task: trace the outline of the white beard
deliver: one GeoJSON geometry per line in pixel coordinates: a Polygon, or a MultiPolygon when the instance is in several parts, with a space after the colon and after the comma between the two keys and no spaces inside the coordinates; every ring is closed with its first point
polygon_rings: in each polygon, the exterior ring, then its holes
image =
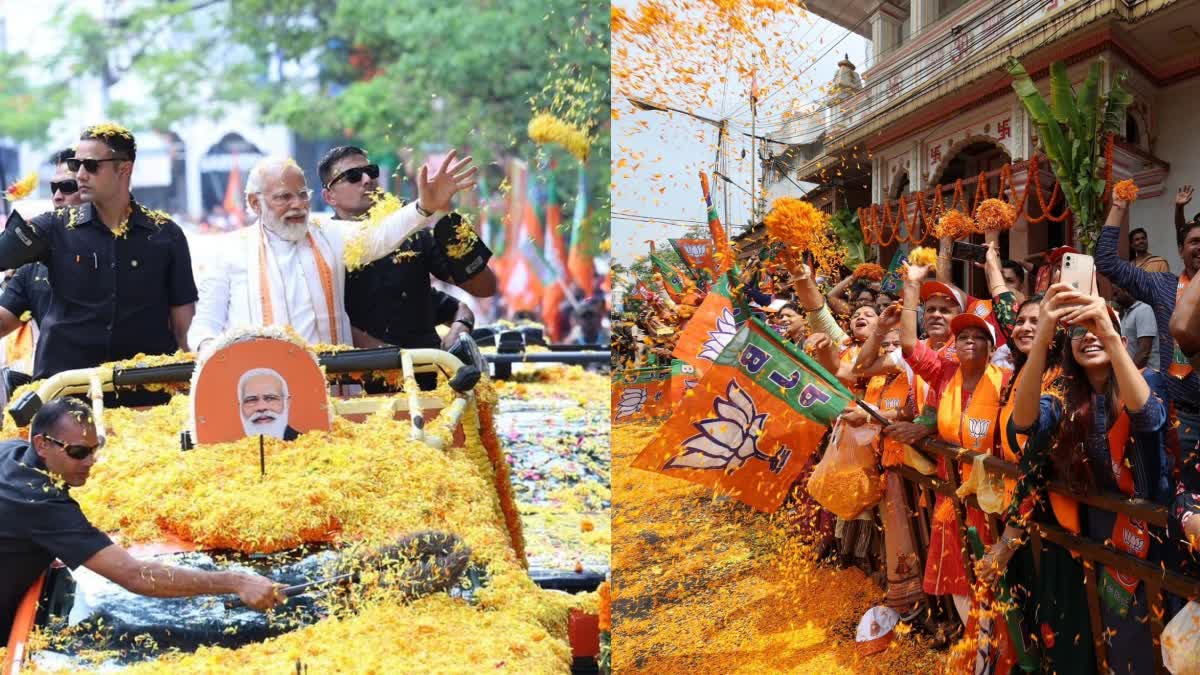
{"type": "Polygon", "coordinates": [[[263,213],[260,219],[265,228],[286,241],[295,243],[304,238],[308,231],[308,210],[299,211],[290,211],[282,217],[277,217],[269,211],[263,213]],[[304,221],[297,224],[288,223],[285,218],[291,216],[300,216],[304,216],[304,221]]]}
{"type": "Polygon", "coordinates": [[[244,432],[248,436],[255,436],[262,435],[282,439],[288,424],[288,411],[286,407],[281,414],[277,415],[273,412],[263,411],[254,413],[248,418],[243,417],[244,432]],[[272,421],[255,424],[252,420],[266,416],[272,421]]]}

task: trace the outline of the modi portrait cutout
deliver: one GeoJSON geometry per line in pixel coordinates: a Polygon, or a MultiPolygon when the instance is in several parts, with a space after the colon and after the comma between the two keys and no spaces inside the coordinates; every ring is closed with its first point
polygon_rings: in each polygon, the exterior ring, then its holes
{"type": "Polygon", "coordinates": [[[316,356],[307,346],[285,335],[273,336],[269,329],[260,332],[231,334],[217,340],[199,359],[192,387],[194,441],[202,444],[234,441],[247,436],[265,436],[291,441],[307,431],[331,429],[331,411],[327,386],[316,356]]]}

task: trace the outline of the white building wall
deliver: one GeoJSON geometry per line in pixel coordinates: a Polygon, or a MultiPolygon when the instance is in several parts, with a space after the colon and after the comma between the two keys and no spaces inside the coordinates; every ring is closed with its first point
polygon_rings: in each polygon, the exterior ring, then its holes
{"type": "MultiPolygon", "coordinates": [[[[1173,271],[1179,272],[1183,268],[1175,238],[1174,221],[1174,197],[1180,186],[1188,184],[1200,188],[1200,136],[1196,131],[1196,102],[1200,100],[1200,76],[1160,89],[1155,100],[1155,119],[1158,132],[1153,146],[1155,155],[1171,164],[1163,193],[1157,197],[1136,200],[1130,211],[1130,228],[1145,227],[1149,235],[1151,252],[1167,259],[1173,271]]],[[[1191,218],[1200,208],[1200,195],[1185,208],[1186,217],[1191,218]]]]}

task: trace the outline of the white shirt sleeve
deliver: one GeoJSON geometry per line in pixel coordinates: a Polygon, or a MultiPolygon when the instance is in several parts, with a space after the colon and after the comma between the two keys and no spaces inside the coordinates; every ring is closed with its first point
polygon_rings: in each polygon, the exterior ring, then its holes
{"type": "Polygon", "coordinates": [[[445,214],[437,211],[427,218],[419,214],[413,201],[392,213],[377,225],[373,225],[359,221],[332,220],[328,221],[329,228],[336,233],[343,243],[343,250],[353,242],[362,246],[362,263],[368,263],[377,260],[393,252],[410,235],[420,229],[433,225],[445,214]]]}
{"type": "Polygon", "coordinates": [[[195,315],[188,331],[188,344],[193,352],[198,352],[202,342],[218,335],[226,329],[229,313],[230,289],[230,276],[222,262],[212,261],[206,268],[198,283],[198,300],[195,315]]]}

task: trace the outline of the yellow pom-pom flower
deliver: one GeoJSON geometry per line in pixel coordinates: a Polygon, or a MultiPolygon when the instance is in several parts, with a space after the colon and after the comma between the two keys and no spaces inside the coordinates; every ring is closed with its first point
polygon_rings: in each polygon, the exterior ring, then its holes
{"type": "Polygon", "coordinates": [[[919,266],[932,267],[936,265],[937,259],[937,254],[932,248],[926,247],[919,247],[912,250],[907,258],[910,265],[919,266]]]}
{"type": "Polygon", "coordinates": [[[1001,231],[1010,229],[1014,223],[1017,216],[1015,207],[1001,199],[991,198],[983,201],[976,209],[975,220],[977,227],[977,232],[1001,231]]]}
{"type": "Polygon", "coordinates": [[[1116,198],[1127,202],[1135,201],[1137,197],[1138,188],[1132,180],[1127,179],[1117,182],[1114,186],[1113,193],[1116,198]]]}
{"type": "Polygon", "coordinates": [[[539,113],[532,118],[528,126],[528,134],[531,140],[539,145],[554,144],[561,146],[581,162],[586,161],[590,150],[591,139],[586,131],[575,125],[548,113],[539,113]]]}
{"type": "Polygon", "coordinates": [[[9,201],[15,201],[23,199],[33,192],[38,182],[38,173],[35,171],[27,174],[22,178],[9,186],[6,191],[6,196],[9,201]]]}

